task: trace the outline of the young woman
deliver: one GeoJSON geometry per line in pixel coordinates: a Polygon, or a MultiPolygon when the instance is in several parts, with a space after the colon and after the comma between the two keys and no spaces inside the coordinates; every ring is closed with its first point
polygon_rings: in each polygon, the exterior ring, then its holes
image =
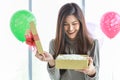
{"type": "MultiPolygon", "coordinates": [[[[76,3],[68,3],[64,5],[63,5],[60,10],[58,16],[57,24],[56,37],[50,41],[49,49],[49,53],[47,52],[42,53],[44,54],[38,54],[40,53],[36,52],[36,57],[42,61],[44,61],[48,62],[48,67],[47,65],[48,72],[50,76],[51,80],[98,80],[99,75],[99,49],[98,40],[92,38],[88,32],[86,25],[85,19],[81,9],[76,3]],[[76,70],[72,70],[66,69],[68,70],[62,69],[56,69],[55,66],[55,61],[56,57],[60,54],[78,54],[82,55],[84,54],[89,56],[88,61],[89,59],[89,67],[85,69],[76,70]]],[[[72,63],[71,64],[72,66],[72,63]]]]}

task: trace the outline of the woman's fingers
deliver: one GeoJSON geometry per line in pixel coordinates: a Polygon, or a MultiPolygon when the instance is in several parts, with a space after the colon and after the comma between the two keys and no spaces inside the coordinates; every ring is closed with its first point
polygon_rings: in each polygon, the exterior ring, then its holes
{"type": "Polygon", "coordinates": [[[52,55],[44,51],[43,53],[38,53],[38,51],[36,51],[36,55],[35,56],[42,61],[48,61],[53,60],[53,59],[52,55]]]}
{"type": "Polygon", "coordinates": [[[89,57],[89,63],[90,65],[93,64],[93,60],[92,57],[89,57]]]}
{"type": "Polygon", "coordinates": [[[44,60],[44,56],[43,55],[38,53],[38,50],[35,55],[39,60],[43,61],[44,60]]]}
{"type": "Polygon", "coordinates": [[[89,65],[88,63],[88,68],[84,69],[79,69],[74,71],[77,71],[82,72],[86,74],[89,74],[94,70],[93,61],[92,57],[88,57],[89,65]]]}

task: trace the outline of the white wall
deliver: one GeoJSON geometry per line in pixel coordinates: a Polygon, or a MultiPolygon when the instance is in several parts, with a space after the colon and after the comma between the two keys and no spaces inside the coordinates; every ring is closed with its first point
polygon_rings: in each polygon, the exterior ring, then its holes
{"type": "Polygon", "coordinates": [[[4,0],[0,2],[0,20],[1,24],[0,35],[0,46],[1,44],[0,51],[0,79],[3,80],[27,80],[27,73],[26,75],[27,71],[27,58],[28,58],[27,54],[28,54],[27,50],[27,46],[23,43],[19,42],[13,35],[11,32],[10,27],[10,20],[11,16],[16,10],[23,9],[28,9],[28,0],[19,0],[21,1],[13,0],[4,0]]]}

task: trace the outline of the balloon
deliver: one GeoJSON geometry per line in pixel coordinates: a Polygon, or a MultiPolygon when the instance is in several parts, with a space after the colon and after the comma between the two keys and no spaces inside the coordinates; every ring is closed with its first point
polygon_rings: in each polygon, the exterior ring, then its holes
{"type": "Polygon", "coordinates": [[[20,10],[16,12],[15,12],[11,18],[10,21],[10,27],[12,32],[16,38],[20,41],[24,42],[26,38],[25,37],[26,29],[27,31],[30,27],[29,23],[32,21],[36,22],[35,21],[35,18],[32,13],[26,10],[20,10]]]}
{"type": "Polygon", "coordinates": [[[101,28],[103,32],[107,37],[111,39],[115,37],[118,33],[120,30],[120,15],[115,12],[111,12],[113,11],[109,12],[108,12],[103,15],[101,19],[100,26],[101,24],[101,28]]]}

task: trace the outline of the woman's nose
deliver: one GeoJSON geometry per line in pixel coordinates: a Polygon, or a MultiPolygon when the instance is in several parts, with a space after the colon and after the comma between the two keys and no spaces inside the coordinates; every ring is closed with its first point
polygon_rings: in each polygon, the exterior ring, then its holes
{"type": "Polygon", "coordinates": [[[73,30],[74,26],[73,28],[73,25],[70,25],[69,28],[69,30],[73,30]]]}

